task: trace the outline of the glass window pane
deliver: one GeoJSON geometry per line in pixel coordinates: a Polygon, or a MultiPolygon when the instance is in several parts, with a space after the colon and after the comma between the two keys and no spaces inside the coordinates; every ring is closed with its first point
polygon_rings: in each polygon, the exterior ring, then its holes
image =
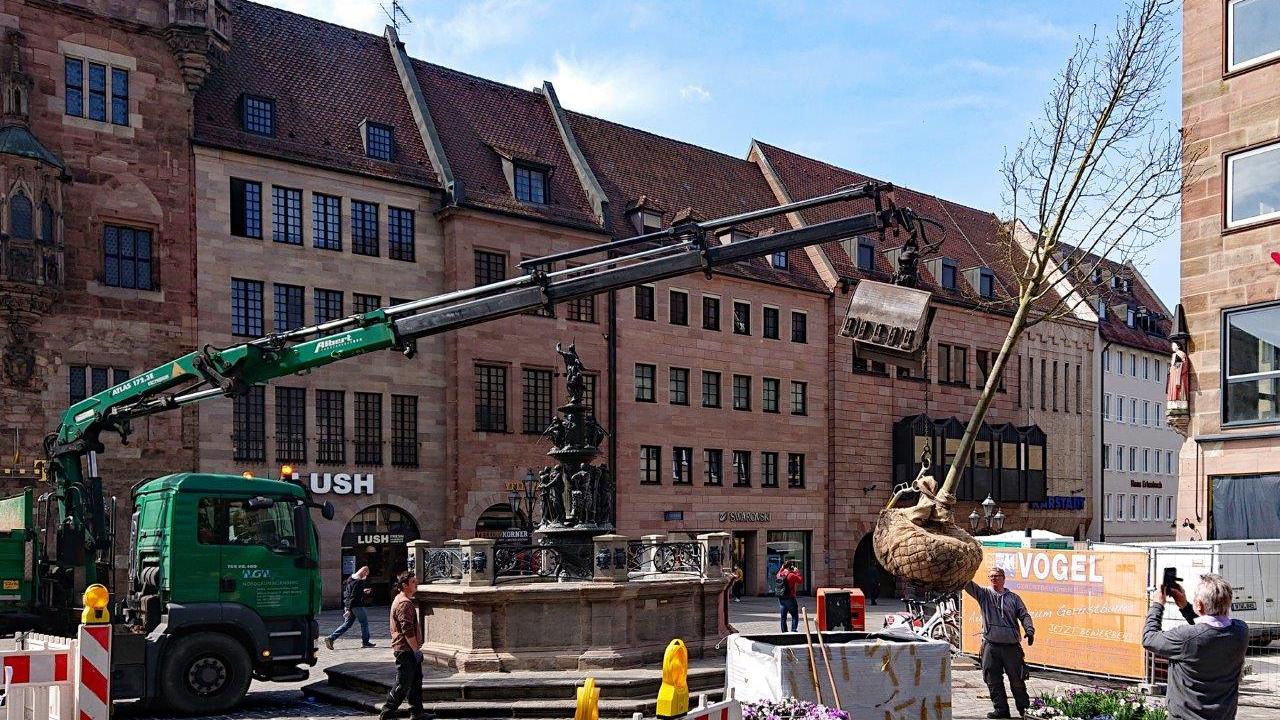
{"type": "Polygon", "coordinates": [[[1257,373],[1280,371],[1280,306],[1231,313],[1228,317],[1228,377],[1257,373]]]}
{"type": "Polygon", "coordinates": [[[1280,52],[1280,0],[1238,0],[1230,4],[1231,17],[1229,21],[1230,45],[1230,65],[1233,69],[1241,65],[1260,58],[1280,52]]]}
{"type": "Polygon", "coordinates": [[[1274,145],[1228,158],[1229,226],[1266,218],[1280,212],[1280,145],[1274,145]]]}
{"type": "Polygon", "coordinates": [[[1275,420],[1280,420],[1280,377],[1250,381],[1233,381],[1228,384],[1227,422],[1253,422],[1275,420]]]}

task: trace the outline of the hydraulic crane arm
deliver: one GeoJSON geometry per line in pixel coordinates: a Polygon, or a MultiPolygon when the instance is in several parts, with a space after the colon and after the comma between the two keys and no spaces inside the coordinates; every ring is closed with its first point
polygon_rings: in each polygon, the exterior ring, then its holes
{"type": "Polygon", "coordinates": [[[103,449],[99,436],[103,430],[116,432],[127,442],[130,420],[169,410],[217,396],[239,396],[253,386],[377,350],[396,349],[412,356],[416,339],[583,297],[701,271],[710,274],[711,270],[745,260],[859,235],[906,231],[913,239],[927,221],[894,204],[891,184],[868,182],[815,198],[702,223],[688,223],[653,233],[548,256],[524,263],[528,274],[492,284],[413,301],[294,330],[282,332],[224,348],[205,347],[150,370],[73,405],[64,412],[58,431],[46,440],[47,469],[61,503],[84,504],[80,512],[64,506],[64,517],[84,526],[86,547],[104,549],[109,541],[104,530],[95,454],[103,449]],[[875,210],[847,218],[723,244],[715,236],[715,231],[758,219],[831,203],[862,199],[872,199],[875,210]],[[607,255],[602,259],[569,269],[547,272],[540,266],[585,255],[607,255]],[[88,456],[88,478],[83,475],[80,458],[88,456]],[[623,248],[640,248],[621,255],[623,248]]]}

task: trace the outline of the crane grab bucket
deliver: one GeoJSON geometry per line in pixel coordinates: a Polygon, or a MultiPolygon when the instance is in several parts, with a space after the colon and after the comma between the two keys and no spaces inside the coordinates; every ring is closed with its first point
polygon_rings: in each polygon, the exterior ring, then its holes
{"type": "Polygon", "coordinates": [[[929,304],[930,292],[909,287],[861,279],[855,289],[839,335],[853,339],[855,356],[866,361],[876,361],[910,369],[913,375],[922,374],[925,365],[929,327],[933,318],[933,311],[929,304]]]}

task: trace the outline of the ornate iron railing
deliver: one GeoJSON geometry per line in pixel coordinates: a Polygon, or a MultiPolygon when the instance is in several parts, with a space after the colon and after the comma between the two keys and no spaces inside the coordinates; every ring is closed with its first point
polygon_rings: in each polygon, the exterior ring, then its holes
{"type": "Polygon", "coordinates": [[[423,563],[424,567],[418,568],[414,567],[414,552],[409,554],[409,567],[417,576],[420,584],[436,582],[456,582],[462,578],[463,572],[469,564],[471,559],[466,551],[458,548],[429,548],[422,551],[423,563]]]}
{"type": "Polygon", "coordinates": [[[591,580],[595,574],[592,565],[593,544],[547,546],[541,545],[501,545],[494,548],[493,584],[516,581],[559,580],[591,580]]]}
{"type": "Polygon", "coordinates": [[[680,573],[701,574],[704,560],[699,542],[691,541],[679,541],[648,544],[641,542],[632,542],[628,544],[628,572],[634,574],[657,574],[680,573]]]}

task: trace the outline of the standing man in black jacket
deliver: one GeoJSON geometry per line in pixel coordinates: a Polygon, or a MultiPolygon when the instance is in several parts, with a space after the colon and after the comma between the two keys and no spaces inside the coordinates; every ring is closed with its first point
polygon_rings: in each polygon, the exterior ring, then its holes
{"type": "Polygon", "coordinates": [[[334,641],[343,635],[356,621],[360,622],[362,637],[362,648],[374,647],[374,643],[370,642],[370,634],[365,604],[366,597],[372,592],[368,586],[369,566],[362,566],[344,583],[343,594],[343,602],[344,618],[343,623],[328,636],[324,640],[325,647],[330,650],[334,650],[334,641]]]}
{"type": "Polygon", "coordinates": [[[1239,685],[1248,644],[1248,626],[1242,621],[1229,617],[1233,595],[1231,585],[1219,574],[1202,575],[1194,597],[1194,605],[1189,605],[1181,588],[1175,585],[1169,588],[1167,595],[1173,598],[1190,624],[1161,631],[1167,590],[1161,587],[1152,593],[1152,602],[1143,631],[1143,646],[1152,653],[1169,659],[1168,686],[1166,694],[1169,716],[1176,720],[1235,720],[1237,709],[1239,685]]]}
{"type": "Polygon", "coordinates": [[[1025,682],[1026,676],[1025,656],[1021,645],[1022,629],[1025,629],[1027,644],[1033,645],[1035,632],[1032,619],[1021,598],[1005,588],[1006,575],[1003,568],[993,566],[988,575],[992,588],[984,588],[971,581],[964,588],[978,603],[983,619],[980,663],[994,708],[987,718],[1011,718],[1003,675],[1008,675],[1009,685],[1019,714],[1024,716],[1030,704],[1025,682]]]}

